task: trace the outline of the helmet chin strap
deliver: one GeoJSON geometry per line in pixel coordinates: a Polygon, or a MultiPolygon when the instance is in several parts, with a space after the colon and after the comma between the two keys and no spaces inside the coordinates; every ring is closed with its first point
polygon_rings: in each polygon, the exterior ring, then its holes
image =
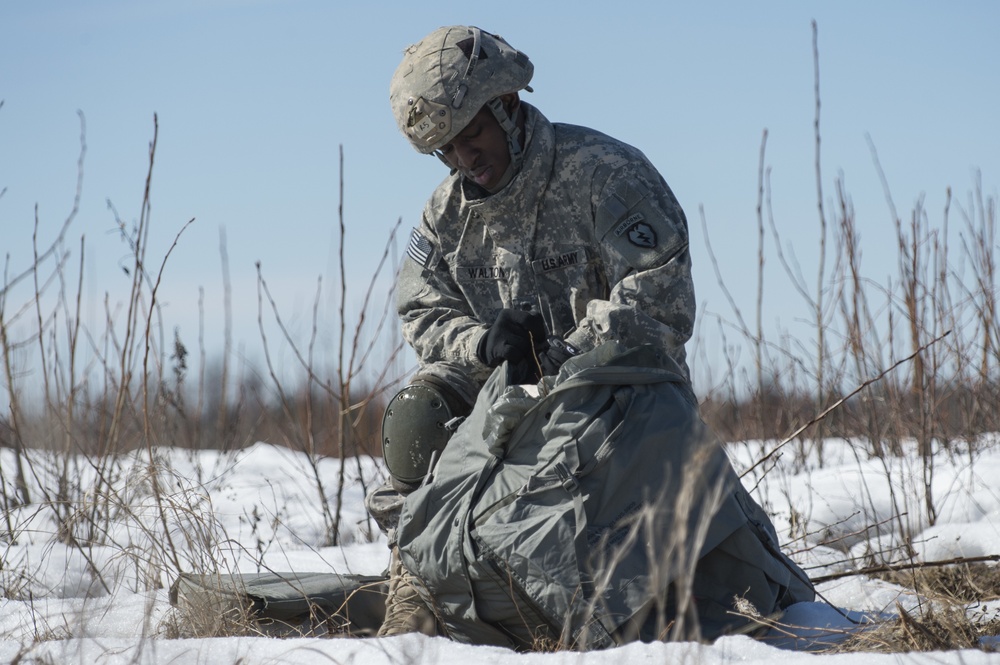
{"type": "MultiPolygon", "coordinates": [[[[510,156],[510,160],[507,168],[495,187],[485,189],[491,194],[497,193],[509,184],[514,177],[520,171],[523,164],[523,148],[520,143],[519,132],[516,121],[508,114],[499,98],[495,98],[486,104],[505,133],[510,156]]],[[[449,167],[453,176],[457,171],[439,149],[435,150],[433,154],[444,164],[449,167]]]]}
{"type": "Polygon", "coordinates": [[[502,177],[495,186],[487,189],[492,195],[507,186],[514,177],[521,169],[523,162],[523,149],[519,137],[519,132],[516,121],[504,108],[500,98],[494,98],[486,104],[506,134],[508,147],[510,155],[510,162],[502,177]]]}

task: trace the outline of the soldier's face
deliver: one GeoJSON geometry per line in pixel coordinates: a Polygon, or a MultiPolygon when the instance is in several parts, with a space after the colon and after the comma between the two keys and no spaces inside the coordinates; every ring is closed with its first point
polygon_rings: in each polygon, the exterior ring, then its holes
{"type": "Polygon", "coordinates": [[[491,111],[485,105],[473,118],[466,127],[447,144],[439,150],[450,166],[460,171],[463,175],[489,191],[501,180],[510,163],[510,154],[505,133],[491,111]]]}

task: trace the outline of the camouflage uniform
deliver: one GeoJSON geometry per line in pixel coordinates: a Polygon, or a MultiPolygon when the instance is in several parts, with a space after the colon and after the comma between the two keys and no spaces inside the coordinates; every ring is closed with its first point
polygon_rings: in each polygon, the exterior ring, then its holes
{"type": "MultiPolygon", "coordinates": [[[[522,136],[517,113],[511,116],[500,97],[529,88],[534,68],[528,57],[500,37],[470,26],[442,27],[407,49],[390,85],[390,101],[399,129],[416,150],[449,161],[442,152],[481,109],[489,111],[505,134],[510,160],[501,179],[491,183],[492,194],[455,171],[435,190],[411,239],[399,278],[397,306],[405,339],[416,350],[421,366],[417,377],[388,403],[381,440],[390,480],[366,496],[366,507],[395,545],[395,528],[404,496],[424,477],[432,456],[445,449],[449,422],[430,415],[430,409],[460,416],[468,412],[492,370],[477,356],[478,345],[502,309],[538,311],[544,320],[547,334],[560,337],[579,353],[613,339],[628,347],[650,343],[669,352],[687,377],[684,344],[691,335],[695,309],[685,215],[665,182],[640,151],[593,130],[549,122],[539,111],[520,100],[525,119],[522,136]]],[[[393,546],[390,592],[381,636],[419,630],[433,634],[437,625],[429,608],[421,602],[417,581],[402,564],[393,546]]]]}
{"type": "Polygon", "coordinates": [[[639,150],[588,128],[550,122],[536,109],[522,102],[526,115],[524,164],[519,174],[501,191],[490,195],[455,172],[436,189],[425,208],[420,227],[413,231],[406,261],[400,273],[397,304],[404,337],[418,354],[422,373],[440,376],[471,402],[492,370],[477,359],[476,348],[481,336],[502,308],[533,309],[542,313],[549,331],[584,352],[605,341],[618,340],[626,346],[650,343],[665,349],[687,373],[684,344],[692,332],[695,307],[685,215],[665,181],[639,150]]]}

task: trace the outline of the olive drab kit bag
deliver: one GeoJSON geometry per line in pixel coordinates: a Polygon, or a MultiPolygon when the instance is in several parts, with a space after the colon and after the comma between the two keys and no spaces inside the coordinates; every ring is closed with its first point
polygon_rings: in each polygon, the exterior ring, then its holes
{"type": "Polygon", "coordinates": [[[321,572],[266,572],[262,573],[210,574],[180,573],[169,589],[169,603],[178,610],[173,623],[180,637],[200,637],[236,634],[252,626],[255,632],[274,637],[309,636],[341,636],[362,637],[375,635],[384,619],[388,585],[385,577],[321,572]]]}
{"type": "Polygon", "coordinates": [[[396,538],[404,565],[423,582],[420,592],[449,636],[457,641],[530,649],[553,646],[582,649],[601,648],[634,640],[705,637],[761,625],[754,620],[773,615],[794,602],[813,600],[813,591],[804,573],[780,552],[773,526],[740,483],[724,451],[700,420],[692,393],[671,359],[647,346],[627,350],[612,342],[568,361],[557,376],[544,378],[536,395],[526,386],[508,385],[505,365],[487,381],[470,416],[460,425],[425,480],[405,501],[396,538]]]}

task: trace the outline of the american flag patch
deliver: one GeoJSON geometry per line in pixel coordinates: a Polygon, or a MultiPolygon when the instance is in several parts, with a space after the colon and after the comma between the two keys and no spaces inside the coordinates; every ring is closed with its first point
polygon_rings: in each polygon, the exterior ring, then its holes
{"type": "Polygon", "coordinates": [[[426,268],[430,260],[433,249],[433,244],[416,229],[413,229],[407,250],[407,255],[418,264],[426,268]]]}

